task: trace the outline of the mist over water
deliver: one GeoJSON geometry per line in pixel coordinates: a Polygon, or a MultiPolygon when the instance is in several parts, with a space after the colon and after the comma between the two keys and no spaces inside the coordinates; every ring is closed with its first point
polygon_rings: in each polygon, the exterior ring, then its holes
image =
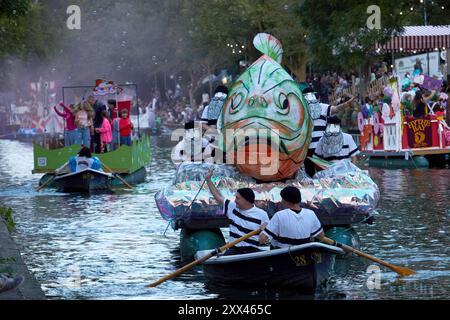
{"type": "Polygon", "coordinates": [[[102,78],[120,83],[132,82],[141,85],[141,94],[147,99],[157,79],[159,88],[174,86],[174,81],[170,79],[168,73],[164,85],[163,74],[154,74],[162,71],[178,73],[176,63],[169,58],[168,29],[173,17],[158,14],[166,4],[158,0],[143,1],[64,1],[46,1],[40,2],[41,11],[45,11],[42,18],[46,18],[44,31],[50,33],[42,35],[43,41],[52,40],[48,44],[49,52],[20,56],[12,54],[6,57],[2,63],[5,67],[7,79],[3,79],[8,89],[24,96],[29,89],[29,82],[37,82],[40,78],[44,81],[54,81],[60,96],[60,86],[93,86],[95,79],[102,78]],[[81,30],[70,30],[66,27],[69,16],[66,11],[70,5],[79,5],[81,12],[81,30]]]}

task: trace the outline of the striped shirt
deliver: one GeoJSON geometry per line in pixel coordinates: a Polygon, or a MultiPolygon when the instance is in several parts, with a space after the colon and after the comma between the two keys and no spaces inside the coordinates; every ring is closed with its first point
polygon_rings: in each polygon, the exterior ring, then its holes
{"type": "Polygon", "coordinates": [[[343,133],[344,140],[342,149],[337,154],[324,156],[322,145],[322,139],[318,144],[315,150],[315,155],[327,161],[336,162],[341,160],[350,158],[359,154],[360,152],[358,148],[351,135],[346,133],[343,133]]]}
{"type": "Polygon", "coordinates": [[[311,242],[311,238],[313,238],[320,234],[323,230],[320,222],[314,212],[308,209],[303,209],[299,212],[296,212],[290,209],[286,209],[275,213],[263,233],[267,235],[271,241],[272,246],[278,248],[283,248],[306,243],[311,242]]]}
{"type": "Polygon", "coordinates": [[[327,104],[320,103],[322,110],[322,112],[319,118],[313,121],[313,128],[310,145],[309,144],[309,149],[315,149],[320,139],[323,135],[325,131],[327,124],[327,118],[330,117],[331,110],[331,106],[327,104]]]}
{"type": "MultiPolygon", "coordinates": [[[[255,206],[248,210],[241,210],[236,207],[236,203],[227,199],[224,202],[224,212],[227,217],[231,220],[230,227],[230,241],[233,241],[259,228],[261,224],[269,222],[269,217],[265,211],[255,206]]],[[[246,247],[251,246],[259,249],[261,245],[259,243],[259,238],[257,234],[248,239],[237,244],[236,247],[246,247]]]]}

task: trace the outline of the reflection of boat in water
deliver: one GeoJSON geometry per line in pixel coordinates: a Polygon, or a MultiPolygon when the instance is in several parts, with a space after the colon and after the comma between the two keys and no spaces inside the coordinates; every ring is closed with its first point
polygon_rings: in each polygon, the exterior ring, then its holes
{"type": "Polygon", "coordinates": [[[60,175],[56,176],[54,180],[57,188],[59,192],[82,192],[86,193],[107,192],[111,192],[112,182],[114,178],[112,174],[88,168],[77,172],[60,175]]]}
{"type": "MultiPolygon", "coordinates": [[[[336,255],[345,254],[342,249],[320,243],[313,242],[282,249],[270,250],[260,252],[227,256],[217,256],[209,259],[203,263],[203,267],[204,273],[207,279],[214,282],[228,284],[236,284],[240,286],[258,286],[276,288],[294,288],[303,291],[313,291],[326,283],[333,269],[336,255]]],[[[208,250],[197,252],[196,258],[200,258],[211,251],[208,250]]]]}

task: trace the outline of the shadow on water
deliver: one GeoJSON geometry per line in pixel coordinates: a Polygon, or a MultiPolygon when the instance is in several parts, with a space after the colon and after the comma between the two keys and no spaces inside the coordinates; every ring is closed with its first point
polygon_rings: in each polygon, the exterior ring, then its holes
{"type": "Polygon", "coordinates": [[[33,163],[32,145],[15,141],[0,140],[0,202],[13,208],[17,231],[12,235],[20,246],[24,259],[50,298],[67,299],[206,299],[210,298],[255,300],[295,299],[447,299],[450,291],[450,259],[448,250],[450,206],[450,170],[392,170],[370,169],[371,175],[380,187],[381,196],[374,225],[355,225],[361,240],[361,250],[392,263],[409,267],[417,271],[417,275],[399,280],[395,273],[382,267],[378,289],[369,289],[368,280],[371,274],[365,272],[372,263],[357,257],[337,259],[334,274],[326,287],[313,295],[287,290],[244,288],[222,286],[206,281],[201,267],[197,267],[174,279],[162,284],[157,288],[149,289],[144,286],[174,271],[184,265],[179,252],[179,233],[169,228],[164,236],[167,225],[158,212],[153,196],[162,186],[171,182],[175,171],[170,159],[170,150],[167,146],[167,141],[152,137],[152,163],[147,169],[147,181],[128,191],[124,189],[115,190],[114,194],[103,194],[87,196],[62,194],[50,189],[35,192],[40,175],[31,175],[33,163]]]}

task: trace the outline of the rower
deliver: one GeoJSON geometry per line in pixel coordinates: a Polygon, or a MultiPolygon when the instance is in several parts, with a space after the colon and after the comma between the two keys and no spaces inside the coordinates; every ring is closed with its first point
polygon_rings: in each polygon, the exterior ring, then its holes
{"type": "Polygon", "coordinates": [[[336,162],[345,159],[351,159],[353,163],[356,161],[356,157],[360,152],[351,135],[346,133],[343,133],[341,127],[341,120],[335,116],[328,119],[328,123],[323,137],[319,141],[315,150],[315,155],[327,161],[336,162]]]}
{"type": "MultiPolygon", "coordinates": [[[[218,203],[223,204],[224,212],[227,217],[231,220],[230,225],[230,238],[237,239],[261,227],[265,223],[269,223],[269,218],[266,212],[254,205],[255,199],[255,195],[252,189],[248,188],[237,189],[235,202],[225,199],[221,193],[211,180],[212,172],[211,168],[205,179],[206,179],[210,191],[218,203]]],[[[258,236],[255,235],[246,240],[239,243],[226,251],[225,255],[243,254],[261,251],[261,246],[258,240],[258,236]]]]}
{"type": "Polygon", "coordinates": [[[288,186],[283,189],[280,194],[282,199],[281,203],[286,209],[276,212],[265,229],[259,236],[259,244],[266,244],[270,239],[271,245],[271,249],[278,249],[312,242],[313,238],[317,238],[321,239],[324,235],[323,229],[319,220],[313,211],[301,207],[301,194],[298,188],[292,186],[288,186]]]}
{"type": "Polygon", "coordinates": [[[56,174],[75,173],[84,170],[88,168],[95,170],[101,171],[101,164],[98,158],[92,156],[90,149],[86,146],[83,146],[76,157],[71,157],[64,165],[54,171],[56,174]]]}

